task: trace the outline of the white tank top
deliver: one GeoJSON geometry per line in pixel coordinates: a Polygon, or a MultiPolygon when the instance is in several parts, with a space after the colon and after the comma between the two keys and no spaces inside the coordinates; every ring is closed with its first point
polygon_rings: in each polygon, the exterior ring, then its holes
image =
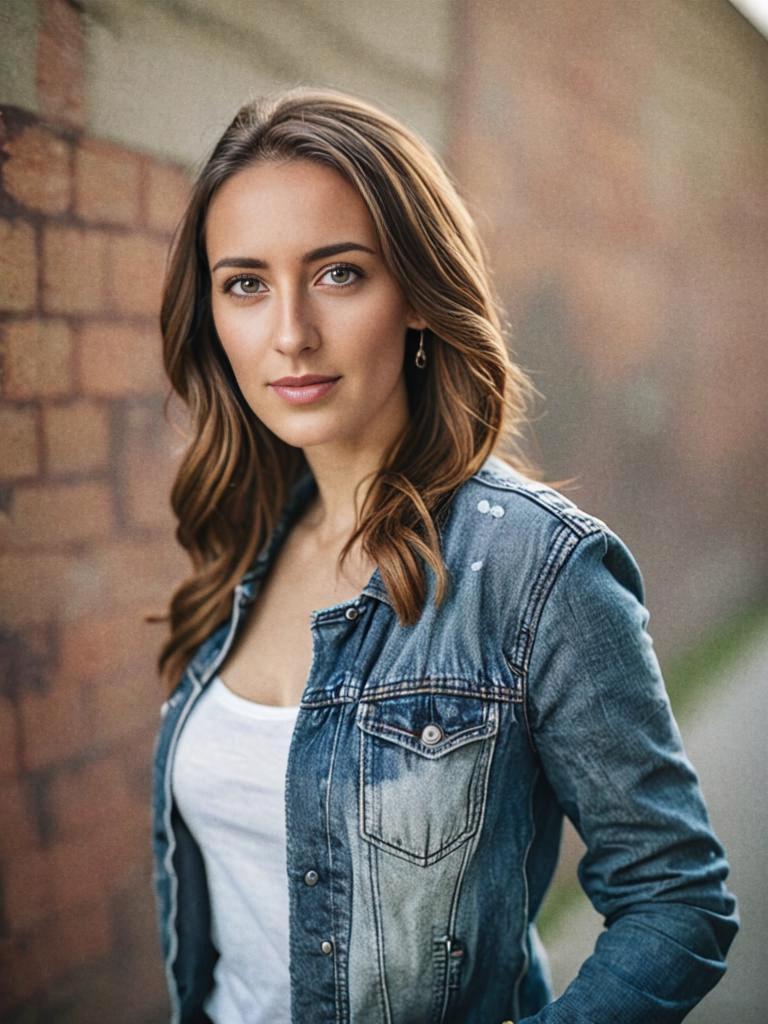
{"type": "Polygon", "coordinates": [[[298,707],[278,707],[256,703],[233,694],[217,676],[198,700],[181,732],[173,767],[173,791],[177,806],[202,852],[206,870],[212,914],[212,942],[220,954],[214,973],[214,987],[203,1008],[215,1024],[290,1024],[290,994],[288,960],[288,896],[284,796],[288,752],[298,707]]]}

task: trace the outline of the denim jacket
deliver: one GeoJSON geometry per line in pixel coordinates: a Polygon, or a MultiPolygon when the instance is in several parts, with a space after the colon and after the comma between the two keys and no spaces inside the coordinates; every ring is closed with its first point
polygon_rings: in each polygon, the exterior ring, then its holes
{"type": "MultiPolygon", "coordinates": [[[[358,597],[312,613],[313,660],[291,739],[285,793],[291,1006],[293,1024],[609,1024],[661,1024],[680,1021],[723,975],[725,955],[738,926],[734,899],[724,885],[729,865],[710,827],[695,772],[684,752],[649,636],[641,575],[628,548],[610,529],[549,487],[526,480],[494,455],[456,491],[437,523],[451,583],[449,596],[436,608],[431,570],[427,603],[417,625],[400,625],[377,569],[358,597]],[[534,923],[556,865],[563,814],[570,818],[587,846],[579,867],[580,882],[606,925],[593,952],[564,993],[553,1002],[547,963],[534,923]]],[[[310,472],[297,483],[271,540],[235,590],[231,616],[199,647],[165,706],[155,749],[153,839],[158,913],[174,1022],[201,1022],[217,955],[210,938],[210,910],[202,853],[172,801],[171,770],[178,737],[195,703],[222,663],[288,528],[316,486],[310,472]]]]}

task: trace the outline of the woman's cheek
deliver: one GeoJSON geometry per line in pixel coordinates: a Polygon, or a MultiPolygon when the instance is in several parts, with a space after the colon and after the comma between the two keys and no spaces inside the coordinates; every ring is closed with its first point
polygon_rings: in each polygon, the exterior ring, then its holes
{"type": "Polygon", "coordinates": [[[257,371],[261,347],[258,343],[258,334],[253,325],[246,322],[240,318],[229,316],[214,316],[214,322],[219,340],[237,378],[240,385],[257,371]]]}

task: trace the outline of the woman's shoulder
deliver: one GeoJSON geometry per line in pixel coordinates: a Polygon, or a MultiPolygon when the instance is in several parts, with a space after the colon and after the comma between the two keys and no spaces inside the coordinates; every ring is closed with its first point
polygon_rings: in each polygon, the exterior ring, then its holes
{"type": "Polygon", "coordinates": [[[474,564],[481,562],[485,569],[496,569],[508,581],[515,576],[522,577],[535,587],[537,581],[546,589],[553,583],[561,568],[579,551],[579,562],[597,572],[608,568],[639,594],[643,592],[642,578],[633,555],[625,541],[598,516],[585,510],[553,486],[531,479],[496,454],[491,454],[475,474],[467,480],[457,492],[449,528],[443,536],[447,554],[455,564],[462,564],[470,551],[474,564]]]}
{"type": "Polygon", "coordinates": [[[487,458],[479,470],[465,482],[457,494],[459,515],[466,516],[472,513],[494,519],[519,536],[521,531],[539,528],[547,532],[559,532],[564,530],[580,537],[603,531],[611,532],[606,524],[595,515],[584,510],[554,486],[534,480],[518,470],[495,453],[487,458]]]}

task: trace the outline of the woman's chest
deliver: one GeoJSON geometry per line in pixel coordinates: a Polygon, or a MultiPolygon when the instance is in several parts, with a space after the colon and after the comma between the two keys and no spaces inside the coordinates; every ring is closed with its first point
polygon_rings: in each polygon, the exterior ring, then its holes
{"type": "Polygon", "coordinates": [[[313,634],[313,613],[357,596],[365,584],[360,571],[340,577],[326,559],[300,560],[287,552],[263,583],[253,604],[245,615],[232,647],[219,671],[230,688],[242,696],[259,703],[292,706],[299,704],[311,671],[315,641],[313,634]]]}

